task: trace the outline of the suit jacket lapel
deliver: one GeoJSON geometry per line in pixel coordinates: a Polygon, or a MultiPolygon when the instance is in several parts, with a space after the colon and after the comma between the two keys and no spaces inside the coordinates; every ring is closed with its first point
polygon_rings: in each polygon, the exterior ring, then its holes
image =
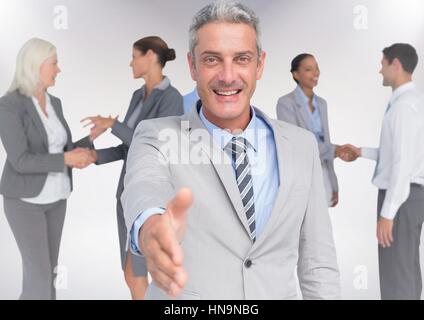
{"type": "Polygon", "coordinates": [[[148,99],[144,101],[143,106],[139,115],[136,123],[143,119],[146,119],[148,114],[150,113],[153,108],[157,103],[160,97],[162,96],[163,90],[158,89],[154,89],[148,99]]]}
{"type": "Polygon", "coordinates": [[[143,95],[143,90],[142,88],[136,91],[135,92],[130,102],[130,105],[127,113],[124,119],[124,123],[126,123],[129,119],[132,114],[135,110],[137,106],[138,106],[143,95]]]}
{"type": "MultiPolygon", "coordinates": [[[[190,136],[194,130],[204,130],[201,135],[202,138],[197,144],[208,157],[228,195],[228,197],[247,233],[250,235],[250,232],[239,190],[236,182],[234,170],[232,166],[231,160],[224,152],[209,133],[203,124],[199,116],[198,111],[201,105],[198,103],[197,107],[192,109],[188,116],[189,120],[189,127],[187,130],[190,136]],[[229,160],[225,162],[223,159],[229,160]]],[[[198,141],[198,138],[193,140],[198,141]]]]}
{"type": "Polygon", "coordinates": [[[293,93],[297,108],[297,112],[302,122],[304,127],[311,131],[312,130],[311,126],[311,122],[310,117],[304,107],[302,99],[296,89],[295,91],[291,92],[293,93]]]}
{"type": "Polygon", "coordinates": [[[53,99],[50,97],[51,104],[56,114],[56,115],[63,126],[67,134],[67,150],[72,150],[72,138],[70,129],[64,117],[62,110],[59,105],[58,101],[53,99]]]}
{"type": "Polygon", "coordinates": [[[270,120],[264,113],[257,109],[255,109],[256,113],[261,116],[273,130],[274,138],[276,146],[277,159],[278,163],[279,180],[280,184],[270,217],[262,233],[258,238],[254,245],[255,246],[260,245],[269,234],[271,234],[276,224],[275,221],[279,218],[283,211],[284,205],[286,204],[288,195],[294,180],[293,173],[293,146],[290,141],[289,138],[281,128],[270,120]]]}
{"type": "Polygon", "coordinates": [[[38,107],[33,104],[32,99],[28,97],[24,97],[25,101],[25,105],[29,115],[35,126],[38,130],[39,131],[43,141],[43,143],[46,148],[47,151],[48,149],[48,140],[47,133],[42,122],[40,117],[36,109],[38,107]]]}
{"type": "Polygon", "coordinates": [[[328,142],[329,140],[329,130],[328,117],[327,110],[323,104],[318,100],[318,107],[320,114],[321,122],[323,130],[324,138],[325,142],[328,142]]]}

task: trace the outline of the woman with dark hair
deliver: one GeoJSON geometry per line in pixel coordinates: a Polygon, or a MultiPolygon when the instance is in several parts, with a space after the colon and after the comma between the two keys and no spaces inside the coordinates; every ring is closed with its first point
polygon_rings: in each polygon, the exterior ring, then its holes
{"type": "Polygon", "coordinates": [[[133,44],[132,60],[130,64],[135,79],[143,78],[145,82],[143,86],[134,92],[127,113],[123,122],[119,122],[116,118],[96,116],[82,119],[89,122],[85,125],[93,125],[90,135],[93,140],[111,127],[111,133],[121,140],[122,144],[110,148],[95,150],[96,164],[103,164],[123,159],[124,162],[119,181],[116,195],[117,199],[117,215],[122,267],[124,271],[125,279],[133,299],[143,299],[147,285],[147,270],[144,257],[133,254],[127,244],[127,235],[129,231],[126,227],[120,198],[122,193],[127,155],[134,131],[139,122],[143,120],[183,114],[183,99],[180,93],[170,83],[170,79],[162,74],[167,61],[175,60],[176,56],[174,49],[170,49],[163,39],[156,36],[151,36],[140,39],[133,44]]]}
{"type": "Polygon", "coordinates": [[[312,54],[304,53],[295,57],[291,63],[291,72],[294,80],[297,84],[296,90],[280,98],[277,104],[277,118],[308,130],[314,134],[317,140],[323,172],[324,184],[326,191],[328,203],[330,207],[336,206],[338,202],[338,183],[334,168],[334,159],[340,155],[343,151],[342,147],[331,143],[330,139],[327,109],[327,104],[325,100],[315,94],[313,90],[317,86],[320,73],[319,65],[312,54]]]}

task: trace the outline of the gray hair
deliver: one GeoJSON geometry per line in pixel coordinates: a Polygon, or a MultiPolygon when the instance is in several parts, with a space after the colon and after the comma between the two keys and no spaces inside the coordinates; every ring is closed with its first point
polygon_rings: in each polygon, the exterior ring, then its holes
{"type": "Polygon", "coordinates": [[[194,49],[197,44],[197,31],[203,26],[209,23],[214,22],[242,23],[250,25],[256,31],[256,46],[259,55],[262,52],[260,40],[260,34],[259,19],[255,12],[238,1],[226,0],[218,0],[204,7],[194,16],[189,29],[189,48],[190,52],[194,57],[194,49]]]}
{"type": "Polygon", "coordinates": [[[56,54],[56,49],[54,45],[47,41],[37,38],[32,38],[26,42],[20,50],[17,56],[15,74],[11,85],[8,91],[11,92],[17,90],[22,94],[28,96],[32,96],[38,85],[40,80],[40,67],[45,60],[56,54]]]}

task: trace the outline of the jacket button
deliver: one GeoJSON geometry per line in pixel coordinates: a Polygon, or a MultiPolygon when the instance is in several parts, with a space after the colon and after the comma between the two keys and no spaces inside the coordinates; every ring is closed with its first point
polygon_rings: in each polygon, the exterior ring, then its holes
{"type": "Polygon", "coordinates": [[[244,264],[246,268],[250,268],[252,264],[252,262],[249,258],[248,260],[246,260],[244,264]]]}

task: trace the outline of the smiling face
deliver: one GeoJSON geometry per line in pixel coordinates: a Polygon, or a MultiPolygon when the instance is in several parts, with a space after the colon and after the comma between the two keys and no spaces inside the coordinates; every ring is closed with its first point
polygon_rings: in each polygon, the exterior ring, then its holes
{"type": "Polygon", "coordinates": [[[48,58],[41,64],[40,69],[40,85],[43,89],[47,89],[47,88],[55,85],[55,79],[58,73],[62,72],[61,71],[58,65],[57,55],[55,53],[54,55],[48,58]]]}
{"type": "Polygon", "coordinates": [[[390,65],[389,62],[383,55],[383,57],[381,61],[381,69],[379,73],[383,76],[383,86],[392,86],[395,84],[398,72],[398,65],[399,63],[397,59],[394,59],[390,65]]]}
{"type": "Polygon", "coordinates": [[[256,32],[249,24],[240,23],[213,22],[202,26],[197,32],[197,44],[194,49],[194,57],[189,53],[188,58],[192,79],[197,82],[197,90],[202,101],[204,116],[214,124],[222,128],[235,129],[244,129],[250,121],[250,100],[256,88],[256,81],[260,79],[263,71],[265,56],[263,51],[259,57],[256,46],[256,32]]]}
{"type": "Polygon", "coordinates": [[[314,57],[309,56],[304,59],[300,62],[298,70],[293,72],[293,75],[298,82],[301,87],[304,88],[312,89],[317,86],[320,74],[320,70],[318,65],[314,57]]]}

